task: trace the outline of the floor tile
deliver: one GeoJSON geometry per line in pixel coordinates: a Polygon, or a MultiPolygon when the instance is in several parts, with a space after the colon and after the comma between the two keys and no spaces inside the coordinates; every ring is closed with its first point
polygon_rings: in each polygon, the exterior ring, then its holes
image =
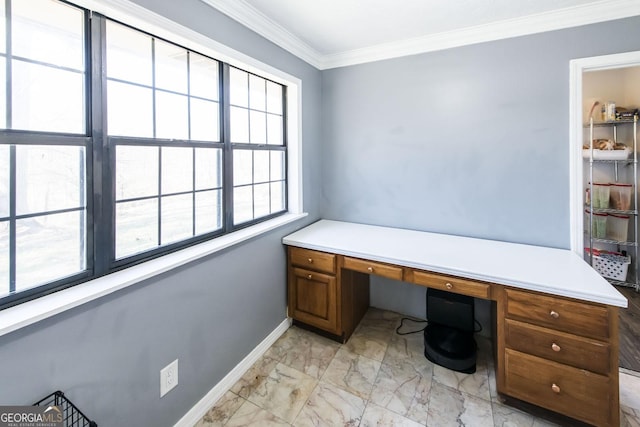
{"type": "Polygon", "coordinates": [[[620,405],[635,409],[640,409],[640,377],[624,373],[619,373],[620,393],[620,405]]]}
{"type": "Polygon", "coordinates": [[[418,423],[377,405],[369,403],[366,408],[361,422],[360,427],[421,427],[425,424],[418,423]]]}
{"type": "Polygon", "coordinates": [[[471,374],[467,374],[459,372],[437,365],[434,366],[433,381],[458,390],[470,395],[478,397],[488,401],[491,400],[491,396],[489,386],[489,375],[486,367],[478,364],[475,373],[471,374]]]}
{"type": "Polygon", "coordinates": [[[621,406],[621,427],[640,427],[640,410],[635,409],[623,406],[621,406]]]}
{"type": "Polygon", "coordinates": [[[494,427],[560,427],[555,424],[538,418],[534,416],[509,406],[498,403],[492,402],[492,408],[494,423],[494,427]]]}
{"type": "Polygon", "coordinates": [[[407,360],[400,359],[386,362],[382,364],[372,391],[370,401],[378,405],[424,425],[427,420],[427,412],[432,380],[432,371],[425,372],[415,369],[414,365],[407,360]]]}
{"type": "Polygon", "coordinates": [[[352,335],[344,346],[352,352],[374,360],[383,361],[393,331],[376,325],[363,325],[361,324],[352,335]]]}
{"type": "Polygon", "coordinates": [[[227,391],[205,415],[202,420],[195,425],[195,427],[222,427],[227,422],[246,400],[243,398],[229,391],[227,391]]]}
{"type": "Polygon", "coordinates": [[[258,387],[256,387],[247,399],[261,408],[266,410],[289,423],[293,421],[311,394],[317,383],[316,379],[292,368],[280,363],[278,363],[272,371],[258,387]]]}
{"type": "Polygon", "coordinates": [[[338,343],[316,334],[292,326],[282,337],[281,336],[265,354],[265,356],[271,358],[300,371],[317,379],[321,377],[340,347],[338,343]]]}
{"type": "Polygon", "coordinates": [[[427,425],[432,426],[493,426],[493,420],[492,407],[489,401],[440,384],[434,381],[432,385],[431,394],[429,402],[427,425]]]}
{"type": "Polygon", "coordinates": [[[290,426],[288,423],[269,412],[246,400],[245,402],[236,412],[225,426],[226,427],[273,427],[290,426]]]}
{"type": "Polygon", "coordinates": [[[234,393],[246,399],[257,387],[259,387],[266,378],[271,372],[278,362],[276,360],[263,356],[242,376],[230,390],[234,393]]]}
{"type": "Polygon", "coordinates": [[[357,427],[360,423],[366,404],[365,400],[330,384],[320,382],[315,389],[293,424],[296,427],[325,427],[342,426],[357,427]]]}
{"type": "Polygon", "coordinates": [[[344,347],[339,350],[324,374],[322,380],[343,389],[364,399],[368,399],[381,365],[381,362],[356,354],[344,347]]]}

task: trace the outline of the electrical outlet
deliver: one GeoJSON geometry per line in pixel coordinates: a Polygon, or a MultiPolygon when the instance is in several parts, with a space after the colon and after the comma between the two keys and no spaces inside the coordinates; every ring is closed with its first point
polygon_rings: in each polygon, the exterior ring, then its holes
{"type": "Polygon", "coordinates": [[[160,397],[162,397],[172,389],[178,385],[178,359],[176,359],[160,371],[160,397]]]}

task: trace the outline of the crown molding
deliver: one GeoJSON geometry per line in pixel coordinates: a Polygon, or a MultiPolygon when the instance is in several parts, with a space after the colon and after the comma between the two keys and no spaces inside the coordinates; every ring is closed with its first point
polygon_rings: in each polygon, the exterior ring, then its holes
{"type": "Polygon", "coordinates": [[[288,51],[316,68],[321,69],[321,54],[299,38],[271,19],[247,3],[242,0],[201,0],[201,1],[233,19],[272,42],[288,51]]]}
{"type": "Polygon", "coordinates": [[[201,0],[315,67],[321,70],[347,66],[411,55],[532,34],[591,24],[640,15],[640,2],[636,0],[603,0],[598,2],[541,13],[442,33],[371,46],[365,48],[323,55],[275,22],[242,0],[201,0]]]}

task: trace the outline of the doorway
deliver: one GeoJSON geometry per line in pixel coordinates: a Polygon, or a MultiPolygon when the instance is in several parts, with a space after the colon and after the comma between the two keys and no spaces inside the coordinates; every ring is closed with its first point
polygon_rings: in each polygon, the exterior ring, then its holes
{"type": "MultiPolygon", "coordinates": [[[[597,138],[585,126],[592,115],[595,121],[602,121],[600,107],[609,101],[619,99],[618,104],[640,109],[640,51],[572,60],[570,64],[570,188],[571,250],[580,256],[590,259],[585,247],[593,246],[594,223],[592,223],[596,210],[585,212],[585,208],[593,208],[594,204],[586,205],[585,190],[594,188],[588,184],[590,178],[594,183],[601,181],[598,185],[604,185],[602,181],[614,181],[606,175],[615,166],[615,181],[618,180],[619,167],[617,163],[609,164],[601,164],[597,167],[583,158],[583,145],[590,143],[591,138],[597,138]],[[627,86],[623,85],[627,79],[637,79],[636,83],[627,86]],[[619,87],[606,87],[607,82],[612,82],[619,87]],[[591,232],[584,233],[590,228],[591,232]]],[[[615,286],[629,301],[627,309],[620,309],[620,367],[640,373],[640,294],[636,293],[637,288],[628,287],[625,283],[619,283],[615,286]]],[[[637,258],[640,252],[636,237],[631,238],[627,245],[609,245],[605,242],[608,236],[598,241],[605,246],[601,249],[617,251],[634,258],[630,265],[631,282],[640,283],[637,258]]],[[[626,168],[627,180],[635,178],[627,171],[640,166],[631,164],[631,169],[627,166],[620,166],[621,171],[626,168]]],[[[624,131],[629,133],[624,137],[629,141],[630,126],[624,131]]],[[[612,219],[619,220],[620,212],[614,212],[618,217],[612,219]]],[[[638,207],[634,205],[633,210],[638,214],[638,207]]],[[[637,231],[633,230],[631,234],[637,236],[637,231]]],[[[635,150],[640,150],[640,142],[635,150]]]]}

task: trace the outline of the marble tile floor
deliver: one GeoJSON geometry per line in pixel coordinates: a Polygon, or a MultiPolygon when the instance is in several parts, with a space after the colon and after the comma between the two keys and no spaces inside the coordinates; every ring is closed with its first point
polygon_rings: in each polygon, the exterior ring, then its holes
{"type": "MultiPolygon", "coordinates": [[[[227,426],[297,426],[407,427],[430,426],[437,427],[460,426],[548,427],[558,425],[501,403],[496,393],[495,376],[490,341],[476,334],[479,348],[476,374],[462,374],[430,363],[423,355],[423,334],[398,335],[395,331],[403,315],[371,307],[349,341],[343,345],[294,326],[289,329],[208,412],[194,427],[227,426]]],[[[640,427],[640,376],[620,372],[621,427],[640,427]]],[[[424,325],[406,320],[401,332],[420,329],[424,325]]]]}

